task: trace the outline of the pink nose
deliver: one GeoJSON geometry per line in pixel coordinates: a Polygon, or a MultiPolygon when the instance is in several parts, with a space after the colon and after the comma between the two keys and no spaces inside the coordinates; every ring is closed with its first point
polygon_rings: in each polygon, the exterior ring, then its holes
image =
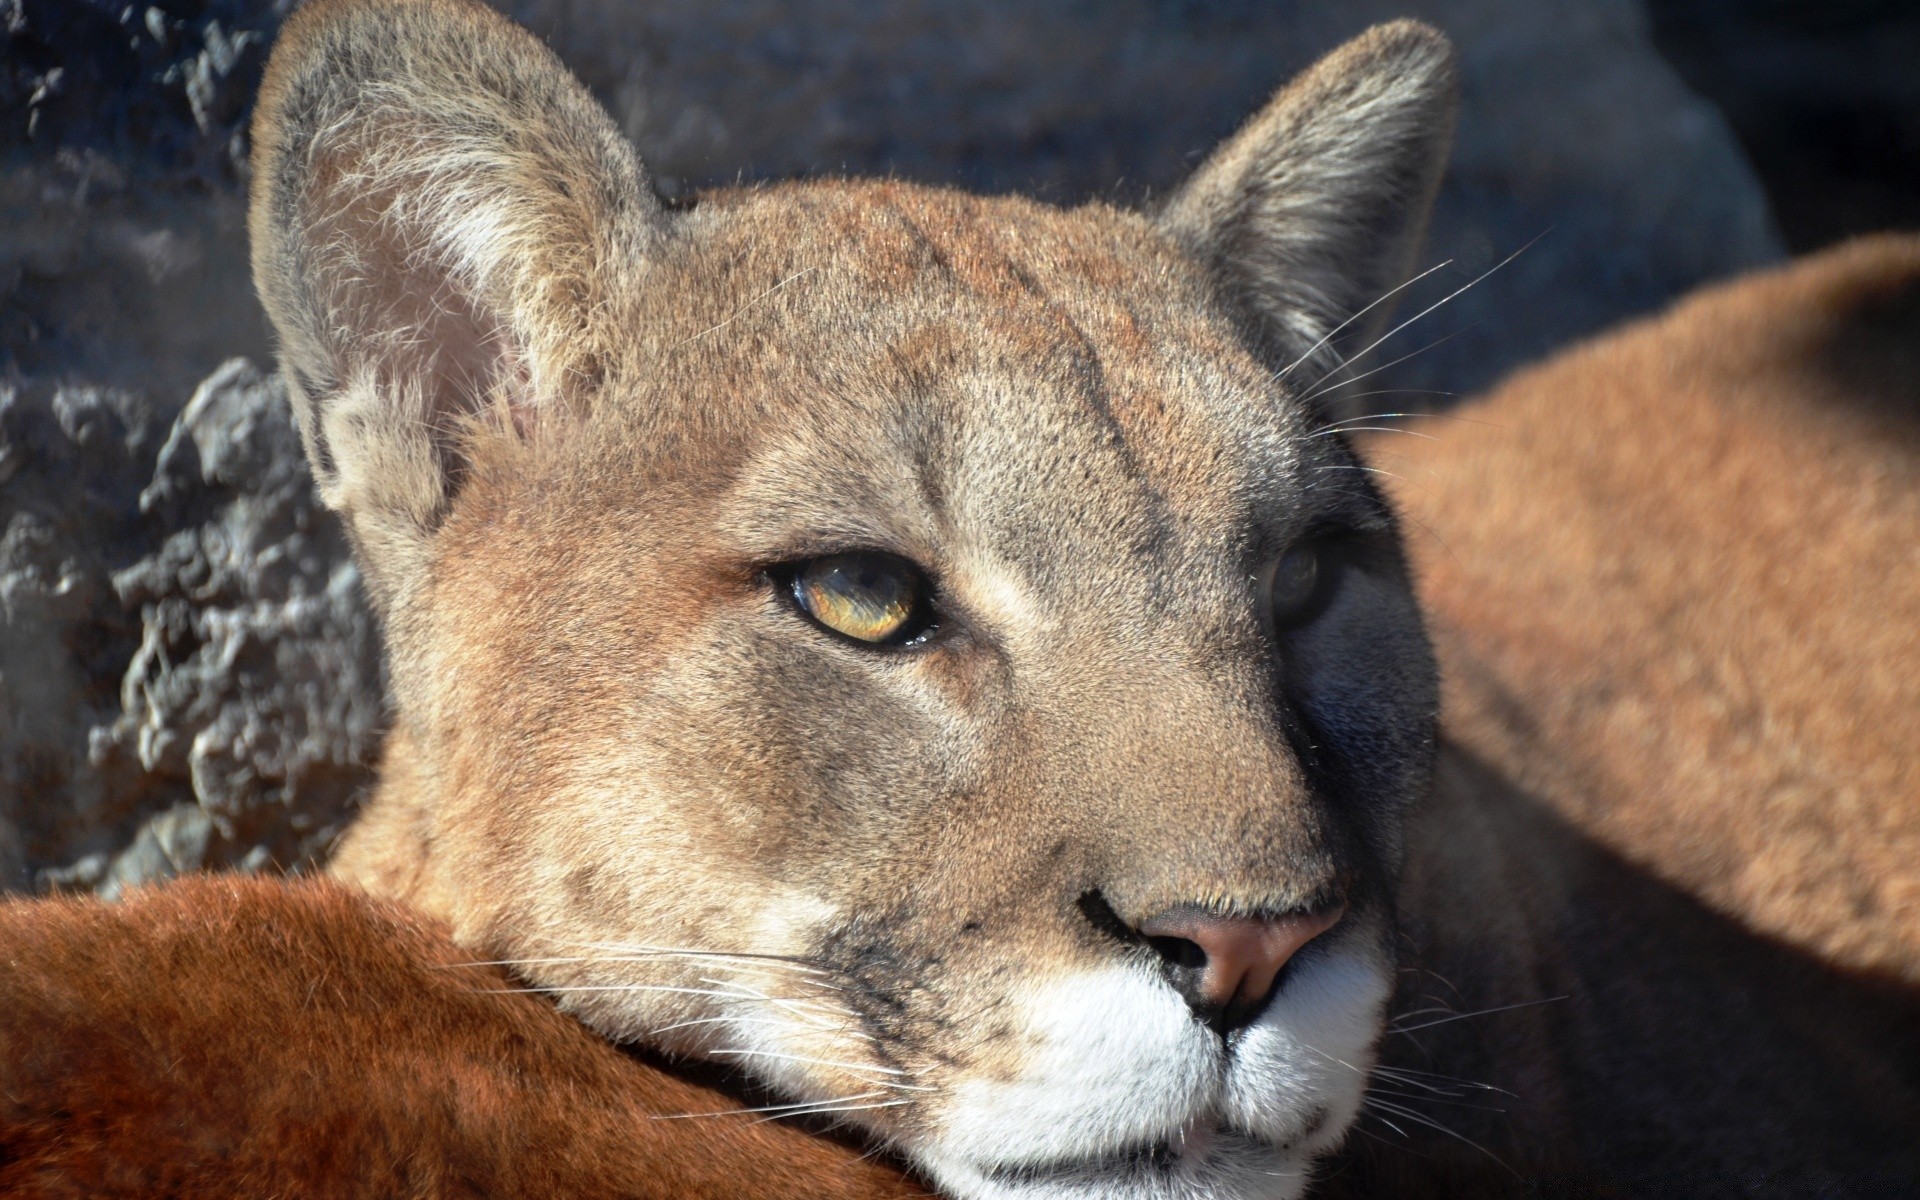
{"type": "Polygon", "coordinates": [[[1230,1021],[1230,1027],[1252,1018],[1268,998],[1282,969],[1304,946],[1336,925],[1347,908],[1341,904],[1314,912],[1271,917],[1238,917],[1215,914],[1191,907],[1175,908],[1150,919],[1138,928],[1176,970],[1176,983],[1196,1011],[1204,1015],[1233,1014],[1242,1019],[1230,1021]]]}

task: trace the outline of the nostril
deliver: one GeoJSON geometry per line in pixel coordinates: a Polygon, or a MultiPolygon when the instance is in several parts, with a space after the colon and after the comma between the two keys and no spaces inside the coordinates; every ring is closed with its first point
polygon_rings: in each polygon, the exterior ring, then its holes
{"type": "Polygon", "coordinates": [[[1167,964],[1178,969],[1196,971],[1204,969],[1208,963],[1207,953],[1199,943],[1184,937],[1162,936],[1147,936],[1146,941],[1167,964]]]}
{"type": "Polygon", "coordinates": [[[1314,911],[1288,913],[1271,917],[1231,916],[1188,905],[1169,910],[1143,922],[1138,931],[1170,967],[1170,982],[1185,998],[1195,1013],[1223,1034],[1251,1021],[1265,1008],[1285,968],[1298,951],[1338,923],[1345,911],[1344,903],[1314,911]]]}

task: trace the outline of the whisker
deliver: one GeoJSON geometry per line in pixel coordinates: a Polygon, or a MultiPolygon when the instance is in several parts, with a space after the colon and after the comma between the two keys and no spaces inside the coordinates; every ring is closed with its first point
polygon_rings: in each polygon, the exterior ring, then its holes
{"type": "MultiPolygon", "coordinates": [[[[1441,389],[1398,387],[1394,388],[1374,389],[1350,394],[1347,399],[1355,399],[1389,395],[1421,395],[1457,398],[1459,393],[1441,389]]],[[[1401,412],[1377,413],[1347,418],[1319,428],[1335,428],[1355,421],[1425,417],[1439,414],[1423,412],[1401,412]]]]}
{"type": "Polygon", "coordinates": [[[1366,465],[1340,464],[1323,464],[1315,469],[1319,472],[1324,472],[1344,470],[1371,473],[1387,478],[1397,480],[1419,490],[1429,496],[1439,499],[1438,494],[1428,487],[1407,477],[1385,469],[1366,465]]]}
{"type": "Polygon", "coordinates": [[[1362,1104],[1376,1106],[1401,1118],[1432,1128],[1473,1148],[1480,1151],[1518,1179],[1520,1175],[1500,1157],[1480,1144],[1439,1122],[1405,1107],[1369,1097],[1362,1104]]]}
{"type": "Polygon", "coordinates": [[[507,967],[529,965],[580,963],[595,961],[594,959],[583,957],[538,957],[536,958],[485,960],[442,964],[428,964],[428,970],[453,969],[496,966],[507,967]]]}
{"type": "Polygon", "coordinates": [[[1395,1022],[1415,1017],[1439,1013],[1453,1014],[1458,1011],[1442,1004],[1436,1004],[1424,1008],[1412,1010],[1404,1013],[1395,1014],[1391,1021],[1395,1022]]]}
{"type": "MultiPolygon", "coordinates": [[[[1346,423],[1398,419],[1445,420],[1479,425],[1497,429],[1510,428],[1498,423],[1467,417],[1445,411],[1417,412],[1379,412],[1350,417],[1320,428],[1337,428],[1346,423]]],[[[1355,399],[1369,396],[1402,392],[1439,395],[1453,397],[1459,393],[1414,389],[1382,389],[1352,394],[1350,398],[1355,399]]],[[[1402,971],[1411,971],[1415,968],[1406,968],[1402,971]]]]}
{"type": "Polygon", "coordinates": [[[671,351],[716,332],[726,327],[760,302],[781,290],[798,279],[819,269],[818,267],[808,267],[791,275],[747,301],[721,322],[681,341],[668,348],[671,351]]]}
{"type": "Polygon", "coordinates": [[[754,1050],[721,1049],[708,1052],[710,1056],[753,1057],[790,1061],[854,1071],[899,1076],[909,1074],[901,1069],[863,1064],[840,1062],[781,1052],[754,1050]]]}
{"type": "Polygon", "coordinates": [[[830,976],[837,973],[796,957],[766,953],[709,951],[673,947],[615,944],[595,944],[592,948],[610,953],[594,961],[621,962],[641,962],[666,957],[676,957],[718,961],[736,962],[818,976],[830,976]]]}
{"type": "Polygon", "coordinates": [[[1351,368],[1354,363],[1400,332],[1474,287],[1513,261],[1546,235],[1543,231],[1504,259],[1461,287],[1396,326],[1361,350],[1348,357],[1343,365],[1330,374],[1351,368]]]}
{"type": "Polygon", "coordinates": [[[1314,343],[1300,356],[1276,373],[1273,378],[1276,382],[1284,380],[1291,372],[1310,359],[1336,336],[1354,322],[1376,307],[1392,298],[1409,287],[1453,263],[1454,259],[1448,259],[1409,279],[1385,293],[1335,326],[1314,343]]]}
{"type": "Polygon", "coordinates": [[[1388,1034],[1400,1035],[1409,1033],[1454,1021],[1547,1004],[1571,999],[1570,995],[1564,995],[1511,1004],[1462,1013],[1455,1014],[1416,1025],[1405,1027],[1388,1026],[1388,1034]]]}
{"type": "Polygon", "coordinates": [[[1406,1132],[1386,1117],[1377,1112],[1370,1113],[1374,1118],[1392,1129],[1404,1139],[1409,1138],[1406,1132]]]}
{"type": "Polygon", "coordinates": [[[1346,380],[1328,381],[1327,376],[1298,402],[1305,404],[1330,392],[1356,383],[1425,353],[1475,328],[1483,322],[1475,321],[1436,340],[1416,350],[1346,380]]]}
{"type": "Polygon", "coordinates": [[[1425,1096],[1376,1088],[1369,1091],[1369,1095],[1377,1095],[1411,1103],[1441,1104],[1499,1114],[1505,1114],[1507,1109],[1446,1097],[1425,1096]]]}
{"type": "Polygon", "coordinates": [[[1404,1086],[1413,1086],[1441,1094],[1458,1096],[1467,1090],[1486,1091],[1517,1098],[1515,1093],[1494,1085],[1425,1072],[1419,1072],[1403,1068],[1376,1066],[1372,1074],[1404,1086]]]}
{"type": "Polygon", "coordinates": [[[791,1115],[793,1111],[809,1109],[825,1104],[840,1105],[862,1100],[883,1097],[888,1093],[877,1091],[858,1095],[828,1100],[793,1102],[755,1107],[699,1113],[655,1114],[649,1118],[656,1120],[670,1120],[762,1114],[791,1115]]]}
{"type": "Polygon", "coordinates": [[[1360,425],[1341,428],[1326,427],[1307,436],[1311,439],[1365,432],[1394,433],[1437,441],[1441,440],[1433,435],[1422,432],[1394,426],[1360,425]]]}
{"type": "Polygon", "coordinates": [[[848,1107],[820,1108],[809,1109],[804,1112],[780,1114],[761,1118],[756,1124],[780,1119],[784,1117],[835,1114],[864,1111],[904,1105],[912,1102],[908,1100],[896,1100],[884,1102],[852,1105],[848,1107]]]}
{"type": "MultiPolygon", "coordinates": [[[[669,1032],[700,1026],[750,1024],[792,1030],[803,1029],[792,1022],[766,1018],[719,1016],[686,1020],[648,1031],[646,1036],[653,1037],[669,1032]]],[[[872,1035],[860,1030],[843,1028],[834,1028],[825,1030],[841,1036],[855,1037],[870,1042],[877,1040],[872,1035]]],[[[813,1026],[817,1032],[823,1027],[813,1026]]]]}
{"type": "Polygon", "coordinates": [[[633,984],[603,985],[566,985],[487,989],[472,989],[480,992],[497,993],[561,995],[579,993],[614,992],[651,992],[705,996],[741,1000],[764,1000],[769,998],[739,992],[665,985],[633,984]]]}
{"type": "Polygon", "coordinates": [[[857,1021],[862,1019],[861,1014],[849,1008],[819,1002],[772,996],[736,982],[702,978],[698,981],[715,986],[733,986],[736,990],[727,994],[737,999],[748,999],[760,1001],[783,1009],[810,1021],[820,1028],[829,1028],[814,1017],[822,1013],[849,1018],[857,1021]],[[812,1010],[814,1016],[810,1016],[808,1010],[812,1010]]]}

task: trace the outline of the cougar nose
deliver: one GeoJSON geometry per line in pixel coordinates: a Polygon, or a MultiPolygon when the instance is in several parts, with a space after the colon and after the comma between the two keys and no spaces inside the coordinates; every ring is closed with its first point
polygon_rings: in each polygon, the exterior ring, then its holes
{"type": "Polygon", "coordinates": [[[1299,950],[1339,922],[1346,909],[1345,903],[1309,913],[1297,913],[1274,917],[1239,917],[1216,914],[1186,905],[1146,920],[1138,930],[1169,965],[1171,980],[1194,1011],[1222,1035],[1253,1020],[1265,1006],[1280,972],[1299,950]]]}

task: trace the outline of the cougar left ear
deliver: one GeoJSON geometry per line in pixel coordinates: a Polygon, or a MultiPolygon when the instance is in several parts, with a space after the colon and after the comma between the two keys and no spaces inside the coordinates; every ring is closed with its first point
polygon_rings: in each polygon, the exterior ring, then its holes
{"type": "MultiPolygon", "coordinates": [[[[1330,351],[1332,331],[1407,279],[1449,148],[1457,101],[1455,54],[1442,33],[1416,21],[1400,21],[1373,28],[1329,54],[1279,92],[1259,114],[1214,153],[1160,212],[1162,228],[1212,269],[1226,297],[1245,317],[1263,355],[1277,366],[1330,351]]],[[[1341,331],[1340,341],[1361,338],[1378,329],[1389,305],[1383,303],[1341,331]]]]}

